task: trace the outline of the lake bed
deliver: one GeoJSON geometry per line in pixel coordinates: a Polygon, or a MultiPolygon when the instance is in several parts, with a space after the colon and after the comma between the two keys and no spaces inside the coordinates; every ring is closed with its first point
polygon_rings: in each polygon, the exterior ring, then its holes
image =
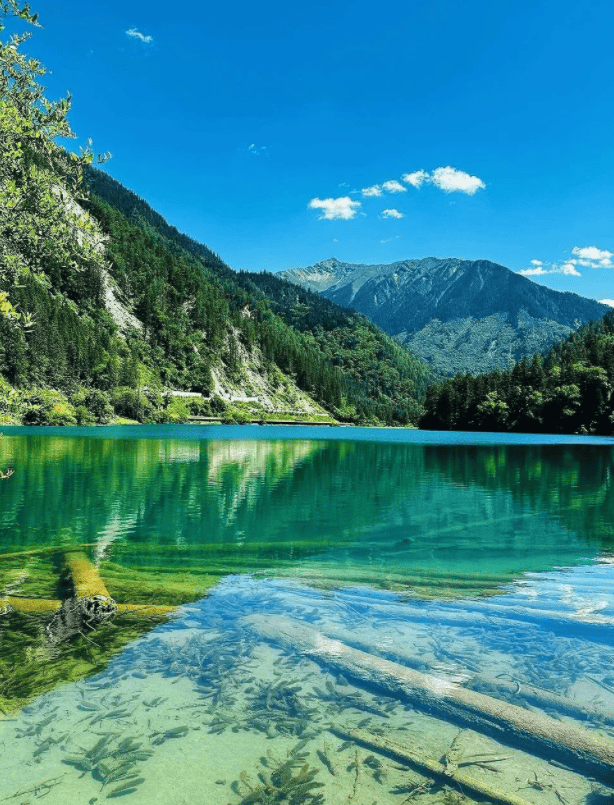
{"type": "Polygon", "coordinates": [[[478,801],[481,789],[529,803],[606,804],[612,798],[608,767],[515,735],[491,719],[478,722],[438,707],[453,691],[469,691],[574,729],[614,747],[614,520],[612,439],[484,434],[439,434],[398,430],[174,426],[82,429],[6,428],[0,443],[0,467],[13,466],[16,473],[0,487],[0,589],[24,600],[61,600],[67,595],[63,561],[73,551],[85,554],[118,604],[176,606],[170,618],[117,620],[57,644],[48,638],[52,617],[14,610],[0,616],[0,704],[6,714],[0,725],[5,754],[0,763],[0,800],[92,803],[121,797],[131,802],[290,803],[446,803],[478,801]],[[254,623],[308,630],[323,647],[334,643],[436,680],[441,689],[427,700],[349,674],[333,656],[261,636],[254,623]],[[418,763],[392,756],[385,742],[397,744],[418,763]],[[462,773],[477,784],[474,791],[455,779],[462,773]],[[423,763],[439,764],[439,775],[423,763]]]}

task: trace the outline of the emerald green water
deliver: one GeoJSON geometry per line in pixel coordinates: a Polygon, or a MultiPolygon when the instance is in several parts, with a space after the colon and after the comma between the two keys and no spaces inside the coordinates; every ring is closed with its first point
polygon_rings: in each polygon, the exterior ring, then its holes
{"type": "Polygon", "coordinates": [[[575,726],[614,744],[614,441],[607,439],[423,433],[414,431],[302,427],[144,427],[73,429],[6,428],[0,442],[0,469],[15,468],[0,484],[0,743],[12,750],[0,755],[0,800],[91,803],[120,798],[136,803],[231,805],[387,805],[472,803],[474,795],[445,775],[436,779],[342,735],[360,728],[377,741],[389,736],[427,760],[462,764],[471,776],[532,804],[607,805],[614,795],[608,770],[506,734],[450,717],[413,699],[340,670],[335,660],[262,635],[250,619],[255,614],[271,629],[306,629],[367,653],[435,677],[442,689],[462,687],[575,726]],[[178,606],[170,619],[120,616],[92,631],[76,627],[60,639],[54,612],[26,612],[26,602],[65,601],[69,593],[65,564],[75,552],[85,553],[118,604],[178,606]]]}
{"type": "MultiPolygon", "coordinates": [[[[453,572],[516,573],[576,563],[614,546],[614,495],[610,481],[613,452],[608,444],[519,444],[459,445],[447,434],[448,444],[420,444],[412,431],[401,432],[402,441],[388,442],[352,439],[352,430],[335,429],[332,440],[322,428],[300,429],[302,438],[283,438],[283,429],[275,429],[275,438],[244,438],[247,428],[165,428],[145,428],[103,429],[72,435],[72,429],[41,436],[32,429],[7,429],[0,443],[0,467],[15,466],[15,475],[1,485],[0,552],[13,552],[42,545],[95,544],[94,553],[129,567],[205,569],[215,562],[255,558],[294,562],[298,560],[366,566],[383,573],[414,567],[453,572]]],[[[267,429],[252,427],[250,435],[262,436],[267,429]]]]}

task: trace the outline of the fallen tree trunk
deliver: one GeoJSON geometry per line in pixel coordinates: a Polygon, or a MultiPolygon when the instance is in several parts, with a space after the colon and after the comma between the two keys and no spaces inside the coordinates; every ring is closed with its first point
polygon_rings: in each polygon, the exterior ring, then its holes
{"type": "Polygon", "coordinates": [[[78,552],[76,553],[69,553],[65,555],[65,562],[70,574],[74,590],[74,597],[78,600],[98,595],[106,599],[113,600],[110,595],[105,585],[96,568],[84,553],[78,552]]]}
{"type": "Polygon", "coordinates": [[[530,802],[513,793],[505,792],[487,782],[477,779],[463,771],[451,768],[431,759],[421,757],[412,752],[408,748],[386,738],[373,735],[364,730],[357,729],[346,731],[331,727],[331,732],[344,740],[350,740],[372,750],[377,751],[397,761],[414,767],[427,776],[442,779],[449,784],[453,782],[463,791],[469,791],[482,797],[487,797],[489,801],[498,805],[532,805],[530,802]]]}
{"type": "Polygon", "coordinates": [[[6,596],[0,598],[0,614],[4,607],[7,612],[14,610],[26,613],[40,613],[58,611],[62,605],[62,602],[58,600],[34,599],[23,598],[15,596],[6,596]]]}
{"type": "MultiPolygon", "coordinates": [[[[13,610],[24,613],[37,613],[54,612],[60,610],[63,605],[63,601],[51,599],[33,599],[14,596],[0,597],[0,615],[4,609],[7,613],[13,610]]],[[[175,611],[177,607],[165,605],[142,605],[118,604],[117,609],[117,616],[136,618],[142,618],[166,616],[175,611]]]]}
{"type": "Polygon", "coordinates": [[[67,640],[74,636],[92,630],[114,618],[118,609],[116,602],[110,595],[96,568],[84,553],[70,553],[65,556],[65,562],[70,575],[73,588],[73,596],[63,601],[52,621],[45,627],[51,642],[59,643],[67,640]]]}
{"type": "MultiPolygon", "coordinates": [[[[598,718],[609,724],[614,724],[614,713],[607,713],[601,712],[589,704],[582,704],[566,697],[528,683],[485,675],[472,671],[468,681],[471,686],[481,688],[483,692],[492,693],[496,698],[498,693],[510,694],[542,707],[553,708],[581,720],[586,720],[590,718],[598,718]]],[[[372,645],[360,638],[360,631],[353,632],[331,625],[326,627],[329,635],[346,643],[367,652],[371,651],[372,645]]],[[[397,661],[417,669],[428,669],[423,657],[406,652],[395,646],[390,651],[397,661]]]]}
{"type": "Polygon", "coordinates": [[[140,605],[118,604],[117,616],[138,618],[145,617],[157,617],[164,616],[176,611],[177,607],[166,605],[140,605]]]}
{"type": "Polygon", "coordinates": [[[428,712],[485,733],[504,743],[531,750],[549,759],[555,759],[580,772],[611,783],[614,778],[614,743],[612,739],[595,735],[581,728],[456,685],[431,675],[426,675],[328,638],[309,625],[281,616],[252,615],[245,619],[261,637],[277,642],[333,666],[351,676],[385,691],[406,697],[428,712]]]}
{"type": "Polygon", "coordinates": [[[26,558],[32,556],[41,556],[60,553],[65,554],[73,552],[77,552],[82,553],[84,548],[92,547],[96,547],[99,543],[82,543],[77,547],[64,547],[60,548],[57,546],[45,547],[41,547],[34,549],[30,549],[9,553],[0,554],[0,562],[17,558],[26,558]]]}

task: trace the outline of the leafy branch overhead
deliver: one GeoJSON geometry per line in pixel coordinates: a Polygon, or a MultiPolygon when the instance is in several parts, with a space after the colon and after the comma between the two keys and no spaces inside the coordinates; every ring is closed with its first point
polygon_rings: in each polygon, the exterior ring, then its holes
{"type": "MultiPolygon", "coordinates": [[[[70,95],[57,101],[49,101],[39,80],[47,72],[40,62],[22,53],[20,48],[31,35],[27,32],[13,35],[0,43],[0,275],[2,308],[0,314],[11,319],[19,319],[20,315],[12,301],[12,288],[30,274],[43,275],[49,273],[50,265],[79,271],[104,265],[96,242],[100,238],[96,225],[77,204],[84,166],[92,161],[94,152],[88,147],[78,156],[57,145],[56,138],[75,138],[67,118],[71,105],[70,95]]],[[[4,0],[0,6],[0,32],[6,29],[6,20],[11,17],[38,26],[38,16],[32,13],[28,4],[20,5],[13,0],[4,0]]],[[[20,316],[26,324],[32,324],[26,313],[20,316]]]]}

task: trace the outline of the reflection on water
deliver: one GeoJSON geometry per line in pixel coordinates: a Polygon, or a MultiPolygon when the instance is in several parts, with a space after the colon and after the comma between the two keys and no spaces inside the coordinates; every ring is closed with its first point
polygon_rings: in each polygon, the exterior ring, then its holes
{"type": "Polygon", "coordinates": [[[371,805],[472,802],[472,797],[501,802],[606,805],[614,766],[614,512],[611,447],[601,444],[485,444],[423,443],[410,432],[352,439],[352,431],[297,431],[292,438],[246,439],[247,429],[207,429],[205,438],[159,438],[160,429],[141,428],[138,438],[113,438],[111,429],[92,431],[92,438],[10,432],[0,439],[0,466],[14,465],[16,474],[0,485],[0,714],[0,744],[12,750],[0,757],[0,801],[95,802],[127,796],[131,802],[371,805]],[[86,551],[119,605],[182,605],[171,619],[123,616],[57,645],[50,644],[45,628],[55,615],[41,606],[70,597],[70,551],[86,551]],[[521,740],[509,722],[459,711],[442,700],[456,690],[529,713],[594,749],[582,753],[525,732],[521,740]],[[371,668],[368,685],[358,666],[351,672],[328,647],[332,639],[357,652],[371,668]],[[440,693],[433,699],[389,683],[405,667],[440,693]],[[305,628],[321,649],[313,651],[291,640],[305,628]],[[400,760],[384,744],[391,740],[403,746],[400,760]],[[267,628],[259,632],[250,616],[260,613],[267,628]],[[289,623],[290,642],[275,631],[289,623]],[[383,673],[383,659],[396,664],[383,673]]]}
{"type": "Polygon", "coordinates": [[[0,551],[7,552],[48,545],[95,544],[95,557],[128,567],[194,570],[243,561],[247,570],[307,556],[338,565],[367,567],[380,574],[415,567],[460,573],[517,573],[575,563],[588,554],[614,545],[614,501],[611,480],[612,450],[604,446],[538,445],[461,446],[310,439],[243,440],[205,439],[199,440],[82,438],[6,435],[0,442],[0,465],[15,465],[15,475],[1,486],[0,551]]]}

